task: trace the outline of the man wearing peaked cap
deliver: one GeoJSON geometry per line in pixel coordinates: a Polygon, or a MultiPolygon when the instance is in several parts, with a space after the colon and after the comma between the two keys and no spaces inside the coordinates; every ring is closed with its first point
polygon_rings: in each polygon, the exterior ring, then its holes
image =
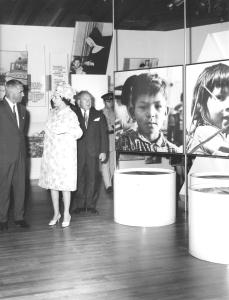
{"type": "Polygon", "coordinates": [[[115,164],[115,139],[114,132],[115,120],[114,105],[113,92],[109,92],[105,94],[100,97],[104,100],[105,107],[103,110],[103,112],[106,118],[108,127],[108,132],[107,130],[109,141],[109,151],[108,158],[105,162],[101,164],[101,168],[102,174],[103,179],[107,193],[112,193],[113,190],[112,185],[112,180],[114,172],[115,164]]]}

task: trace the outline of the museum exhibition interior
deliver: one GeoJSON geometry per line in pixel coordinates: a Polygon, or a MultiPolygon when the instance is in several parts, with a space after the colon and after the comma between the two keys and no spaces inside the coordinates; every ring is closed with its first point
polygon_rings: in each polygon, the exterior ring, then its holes
{"type": "MultiPolygon", "coordinates": [[[[7,81],[16,79],[24,85],[23,104],[26,108],[29,118],[26,135],[26,177],[25,216],[30,228],[17,228],[13,221],[14,202],[13,195],[9,210],[8,228],[0,233],[0,270],[1,274],[0,299],[99,299],[166,299],[229,299],[229,216],[229,141],[227,135],[229,125],[229,0],[0,0],[0,102],[4,100],[7,81]],[[46,122],[54,109],[52,104],[57,85],[68,84],[74,91],[74,106],[78,105],[78,95],[85,91],[92,95],[94,109],[106,116],[107,102],[114,104],[110,110],[112,121],[107,119],[107,136],[109,147],[106,162],[98,162],[96,215],[85,206],[80,213],[71,212],[71,224],[65,228],[56,222],[54,226],[47,226],[53,211],[50,191],[39,186],[41,164],[43,159],[46,122]],[[110,181],[106,183],[105,165],[109,162],[110,181]]],[[[60,192],[60,211],[64,210],[60,192]]],[[[93,122],[98,126],[100,117],[93,122]]],[[[74,196],[77,192],[72,192],[72,203],[74,196]]]]}

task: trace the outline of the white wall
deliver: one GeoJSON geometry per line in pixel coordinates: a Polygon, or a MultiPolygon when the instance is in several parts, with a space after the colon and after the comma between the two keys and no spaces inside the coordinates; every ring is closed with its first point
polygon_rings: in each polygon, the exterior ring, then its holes
{"type": "MultiPolygon", "coordinates": [[[[71,51],[72,45],[74,28],[47,27],[37,26],[26,26],[4,25],[0,25],[0,50],[21,51],[28,50],[28,73],[31,74],[31,81],[35,81],[40,78],[43,78],[50,73],[50,57],[53,55],[62,54],[67,58],[71,51]]],[[[46,91],[46,104],[42,107],[32,107],[28,106],[27,108],[30,114],[30,121],[29,136],[42,131],[48,115],[48,94],[46,91]]],[[[31,160],[31,170],[30,175],[31,179],[35,179],[39,177],[40,159],[36,158],[31,160]]]]}
{"type": "MultiPolygon", "coordinates": [[[[201,62],[217,60],[225,59],[229,58],[229,22],[225,22],[221,23],[203,26],[199,26],[186,29],[186,64],[201,62]]],[[[166,42],[162,46],[169,50],[166,52],[166,56],[165,60],[168,65],[177,64],[184,64],[184,30],[182,29],[178,30],[170,31],[166,32],[166,42]]]]}
{"type": "MultiPolygon", "coordinates": [[[[128,58],[155,57],[159,58],[159,66],[163,66],[184,64],[184,48],[185,36],[183,28],[178,30],[168,31],[142,31],[120,30],[117,31],[118,42],[117,46],[118,66],[118,71],[123,69],[124,58],[128,58]]],[[[202,61],[226,59],[229,59],[229,22],[195,27],[186,30],[186,63],[193,63],[202,61]]]]}
{"type": "Polygon", "coordinates": [[[191,45],[192,59],[191,63],[215,60],[228,59],[229,57],[229,22],[220,23],[211,25],[203,26],[196,27],[192,29],[191,38],[191,45]]]}
{"type": "MultiPolygon", "coordinates": [[[[4,25],[0,25],[0,46],[1,50],[20,51],[28,50],[28,72],[31,76],[31,81],[36,81],[37,78],[43,78],[50,73],[50,56],[57,54],[70,55],[72,44],[74,28],[47,27],[37,26],[26,26],[4,25]]],[[[48,112],[48,101],[46,101],[46,105],[42,107],[33,107],[27,106],[30,113],[31,124],[29,132],[29,135],[33,135],[36,132],[41,130],[47,118],[48,112]]],[[[46,97],[48,96],[46,92],[46,97]]]]}
{"type": "Polygon", "coordinates": [[[165,65],[166,54],[167,50],[164,46],[166,41],[166,32],[146,31],[122,30],[117,30],[117,41],[118,71],[123,69],[124,58],[152,58],[156,57],[159,58],[159,65],[165,65]]]}

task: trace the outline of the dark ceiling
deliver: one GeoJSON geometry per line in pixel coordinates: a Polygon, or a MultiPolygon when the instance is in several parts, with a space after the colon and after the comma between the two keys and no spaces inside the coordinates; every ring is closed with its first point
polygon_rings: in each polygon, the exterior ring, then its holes
{"type": "MultiPolygon", "coordinates": [[[[68,27],[74,27],[76,21],[112,22],[112,0],[0,0],[0,24],[24,25],[68,27]]],[[[141,30],[172,30],[184,27],[184,0],[114,0],[115,29],[141,30]]],[[[229,0],[186,0],[186,12],[187,27],[204,25],[229,21],[229,0]]]]}
{"type": "Polygon", "coordinates": [[[76,21],[112,22],[112,0],[0,0],[0,24],[26,25],[43,26],[72,27],[74,27],[76,21]]]}
{"type": "Polygon", "coordinates": [[[118,29],[152,30],[172,30],[184,28],[184,15],[186,15],[186,27],[191,27],[217,23],[229,21],[229,0],[186,0],[184,10],[184,0],[115,0],[115,27],[118,29]]]}

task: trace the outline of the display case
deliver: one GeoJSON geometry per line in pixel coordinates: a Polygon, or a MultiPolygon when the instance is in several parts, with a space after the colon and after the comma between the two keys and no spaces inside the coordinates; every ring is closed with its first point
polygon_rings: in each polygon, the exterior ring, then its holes
{"type": "Polygon", "coordinates": [[[130,168],[126,169],[120,169],[115,171],[114,178],[114,218],[115,222],[125,225],[146,227],[161,226],[168,225],[174,223],[176,218],[176,179],[175,172],[169,169],[151,168],[130,168]]]}
{"type": "Polygon", "coordinates": [[[228,234],[229,222],[228,214],[229,208],[229,173],[213,172],[207,173],[193,173],[190,175],[189,194],[189,250],[190,254],[200,259],[212,262],[225,264],[229,264],[229,238],[228,234]]]}

